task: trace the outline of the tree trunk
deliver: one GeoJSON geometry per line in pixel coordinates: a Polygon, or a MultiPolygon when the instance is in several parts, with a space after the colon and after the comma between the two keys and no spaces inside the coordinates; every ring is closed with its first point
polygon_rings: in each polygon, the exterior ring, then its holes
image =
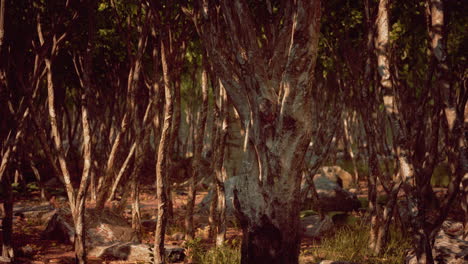
{"type": "Polygon", "coordinates": [[[427,232],[424,227],[424,200],[420,200],[418,189],[419,188],[414,166],[410,160],[410,144],[408,136],[402,126],[403,118],[397,104],[390,73],[389,46],[389,18],[388,14],[389,0],[380,0],[376,22],[377,32],[376,46],[378,69],[380,77],[380,83],[383,93],[383,99],[385,110],[395,135],[395,140],[397,147],[397,154],[400,170],[400,176],[403,180],[403,188],[407,196],[408,206],[408,211],[411,212],[411,225],[414,238],[414,247],[418,263],[425,264],[433,263],[433,258],[429,238],[427,232]]]}
{"type": "MultiPolygon", "coordinates": [[[[221,1],[218,8],[215,4],[203,9],[196,8],[205,6],[201,0],[195,8],[196,16],[192,11],[184,10],[186,14],[191,15],[215,72],[222,82],[230,99],[237,111],[246,132],[245,136],[246,148],[251,159],[246,161],[246,173],[239,176],[237,184],[234,188],[235,215],[239,218],[243,231],[242,254],[241,263],[297,263],[300,247],[299,221],[300,201],[300,188],[305,156],[312,134],[311,114],[312,108],[311,87],[317,51],[321,10],[320,1],[309,1],[283,2],[277,17],[287,18],[282,22],[273,18],[269,25],[275,30],[274,34],[267,34],[265,42],[260,47],[255,29],[262,26],[252,10],[244,0],[228,1],[221,1]],[[203,18],[203,24],[197,19],[203,18]],[[224,19],[218,19],[221,14],[224,19]]],[[[264,6],[274,18],[272,9],[264,6]]]]}
{"type": "MultiPolygon", "coordinates": [[[[109,186],[114,179],[114,170],[117,153],[120,148],[122,143],[123,137],[128,127],[128,116],[129,115],[125,114],[122,119],[121,127],[116,136],[112,145],[112,147],[108,157],[105,169],[104,174],[101,179],[100,183],[97,188],[97,193],[96,210],[100,211],[104,209],[106,200],[108,198],[109,194],[108,195],[109,190],[108,186],[109,186]]],[[[130,151],[133,154],[134,153],[130,151]]]]}
{"type": "MultiPolygon", "coordinates": [[[[192,240],[195,234],[194,229],[193,218],[196,195],[196,187],[198,180],[199,175],[201,174],[202,164],[202,155],[205,132],[206,121],[207,117],[208,105],[208,81],[207,66],[205,65],[202,68],[202,78],[201,82],[202,94],[202,103],[200,111],[200,117],[197,124],[196,135],[196,139],[194,151],[193,162],[194,167],[193,170],[193,175],[191,175],[189,188],[188,195],[186,215],[185,221],[186,235],[186,239],[192,240]]],[[[203,64],[206,64],[204,61],[203,64]]]]}
{"type": "Polygon", "coordinates": [[[11,262],[14,260],[14,254],[12,242],[13,226],[13,193],[12,191],[10,175],[7,172],[5,176],[1,181],[3,193],[2,194],[3,201],[0,201],[3,203],[4,215],[5,213],[2,223],[2,248],[0,261],[11,262]]]}
{"type": "MultiPolygon", "coordinates": [[[[353,138],[352,138],[350,126],[348,123],[347,117],[348,116],[344,115],[343,120],[344,140],[348,144],[345,144],[346,149],[345,150],[348,154],[350,159],[351,159],[353,167],[353,175],[352,173],[353,178],[353,182],[359,189],[359,184],[358,179],[359,175],[358,174],[357,165],[355,155],[352,146],[353,142],[353,138]]],[[[351,117],[350,120],[352,119],[351,117]]]]}
{"type": "Polygon", "coordinates": [[[173,92],[170,87],[170,81],[166,56],[167,52],[164,41],[161,41],[161,62],[163,70],[164,87],[165,95],[164,119],[160,141],[157,154],[156,171],[156,184],[158,204],[158,219],[155,233],[154,256],[156,264],[161,264],[165,263],[165,258],[164,239],[166,228],[167,214],[167,200],[166,183],[169,160],[171,153],[169,141],[172,118],[173,118],[173,92]]]}
{"type": "Polygon", "coordinates": [[[228,107],[227,95],[222,84],[219,84],[219,103],[220,115],[217,120],[218,132],[217,140],[218,140],[216,151],[214,157],[215,166],[214,167],[215,178],[216,186],[217,200],[216,235],[216,246],[221,246],[224,244],[226,237],[226,203],[225,186],[224,184],[226,180],[226,169],[224,165],[224,160],[226,144],[228,132],[228,107]]]}
{"type": "Polygon", "coordinates": [[[467,193],[468,173],[466,168],[468,167],[468,148],[466,140],[467,122],[466,110],[467,104],[467,91],[460,95],[458,102],[455,97],[456,92],[450,82],[451,73],[447,59],[446,35],[445,28],[446,23],[445,18],[444,1],[440,0],[433,1],[427,1],[427,14],[430,21],[428,30],[430,39],[431,57],[436,64],[436,85],[440,96],[441,94],[440,103],[443,107],[444,118],[443,127],[445,131],[446,149],[448,163],[452,177],[454,177],[449,184],[447,194],[440,208],[440,215],[431,228],[431,238],[436,236],[440,227],[447,216],[461,188],[465,188],[462,192],[462,206],[465,211],[465,221],[468,217],[468,212],[466,206],[468,199],[467,193]]]}

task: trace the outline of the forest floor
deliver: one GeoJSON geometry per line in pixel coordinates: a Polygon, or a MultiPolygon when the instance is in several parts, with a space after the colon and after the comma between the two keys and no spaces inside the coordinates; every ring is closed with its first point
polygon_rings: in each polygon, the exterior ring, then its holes
{"type": "MultiPolygon", "coordinates": [[[[74,254],[72,245],[65,245],[52,240],[45,240],[41,238],[41,234],[45,227],[33,219],[14,217],[14,232],[13,236],[15,248],[22,248],[27,246],[31,249],[33,253],[17,257],[17,263],[47,264],[48,263],[74,263],[74,254]]],[[[183,247],[183,240],[175,239],[174,234],[183,232],[185,208],[187,196],[184,192],[178,192],[174,197],[174,222],[168,226],[166,240],[166,244],[178,245],[183,247]]],[[[140,197],[141,203],[141,215],[147,219],[156,214],[156,208],[157,204],[153,189],[143,189],[140,197]]],[[[207,215],[195,214],[194,219],[197,230],[196,237],[201,238],[200,245],[205,249],[213,247],[213,243],[207,240],[207,233],[205,228],[208,224],[208,219],[207,215]]],[[[228,219],[228,224],[227,241],[236,241],[239,246],[242,236],[240,228],[234,219],[228,219]]],[[[23,198],[15,202],[15,206],[33,206],[41,203],[38,192],[23,198]]],[[[308,239],[303,239],[301,246],[301,252],[313,252],[320,244],[320,240],[319,242],[308,239]]],[[[138,264],[134,261],[113,261],[89,257],[89,264],[111,264],[116,263],[128,264],[133,263],[138,264]]],[[[320,257],[320,252],[319,255],[315,254],[301,254],[301,263],[315,263],[320,257]]],[[[154,239],[154,231],[146,230],[143,234],[143,243],[153,243],[154,239]]],[[[364,181],[361,187],[357,194],[361,197],[367,197],[367,192],[364,181]]],[[[206,191],[197,194],[196,204],[198,204],[207,193],[206,191]]],[[[66,202],[59,203],[55,202],[53,205],[67,207],[66,202]]],[[[130,215],[127,210],[126,218],[130,221],[130,215]]],[[[93,207],[92,203],[86,206],[93,207]]]]}

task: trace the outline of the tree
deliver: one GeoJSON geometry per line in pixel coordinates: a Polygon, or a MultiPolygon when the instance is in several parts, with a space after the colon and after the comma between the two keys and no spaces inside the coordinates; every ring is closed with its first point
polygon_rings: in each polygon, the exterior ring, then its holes
{"type": "Polygon", "coordinates": [[[249,167],[234,190],[234,205],[243,230],[242,263],[298,263],[300,239],[299,233],[300,187],[305,154],[309,144],[312,130],[311,117],[311,97],[313,74],[317,49],[321,10],[319,1],[298,1],[294,3],[286,1],[276,5],[267,0],[266,5],[250,6],[243,0],[222,1],[218,4],[210,1],[196,1],[193,10],[184,9],[193,20],[216,74],[224,85],[228,96],[240,116],[246,133],[246,150],[251,153],[252,159],[247,161],[249,167]]]}
{"type": "MultiPolygon", "coordinates": [[[[156,184],[158,204],[158,220],[155,233],[155,244],[154,249],[155,263],[160,264],[165,263],[165,257],[164,240],[167,218],[167,193],[166,189],[167,175],[167,168],[169,163],[170,151],[171,149],[169,143],[170,132],[173,110],[173,92],[170,85],[170,82],[166,55],[168,51],[167,48],[167,43],[163,43],[168,40],[162,38],[160,46],[161,52],[161,63],[163,68],[164,90],[165,97],[164,116],[164,120],[162,130],[161,137],[157,154],[156,171],[156,184]]],[[[167,36],[168,31],[164,31],[163,36],[167,36]]]]}

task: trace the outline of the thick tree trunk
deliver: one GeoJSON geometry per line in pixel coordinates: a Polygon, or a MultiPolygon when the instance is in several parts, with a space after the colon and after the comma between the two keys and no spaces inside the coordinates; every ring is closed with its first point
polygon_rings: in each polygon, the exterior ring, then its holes
{"type": "MultiPolygon", "coordinates": [[[[258,22],[254,12],[244,0],[226,1],[220,1],[219,9],[214,4],[202,9],[196,9],[205,6],[201,0],[195,8],[196,15],[186,9],[185,13],[192,16],[216,75],[220,78],[232,103],[238,112],[245,131],[245,148],[250,158],[245,164],[246,172],[239,176],[237,184],[234,188],[234,202],[236,214],[240,221],[243,230],[242,263],[298,263],[300,240],[299,230],[300,190],[305,154],[310,142],[312,132],[311,115],[312,108],[311,87],[317,51],[321,10],[320,1],[283,1],[278,17],[285,17],[283,23],[277,20],[258,22]],[[276,32],[267,35],[265,42],[259,47],[259,37],[255,29],[263,27],[260,23],[271,26],[276,32]],[[204,18],[201,24],[198,18],[204,18]],[[219,27],[220,20],[224,25],[219,27]],[[224,19],[218,19],[221,14],[224,19]]],[[[274,9],[266,7],[272,18],[274,9]]]]}
{"type": "Polygon", "coordinates": [[[158,204],[158,220],[155,233],[154,256],[156,264],[161,264],[165,263],[165,259],[164,238],[166,229],[167,215],[167,200],[166,183],[169,160],[171,153],[169,141],[172,118],[173,118],[173,92],[170,87],[170,81],[166,56],[167,52],[164,41],[161,41],[161,62],[163,70],[164,87],[165,95],[164,119],[160,141],[157,154],[156,171],[156,184],[158,204]]]}

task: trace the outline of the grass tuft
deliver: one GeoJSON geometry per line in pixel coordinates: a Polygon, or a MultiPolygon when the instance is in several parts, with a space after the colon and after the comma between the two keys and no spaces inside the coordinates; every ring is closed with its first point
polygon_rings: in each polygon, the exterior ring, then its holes
{"type": "Polygon", "coordinates": [[[324,237],[321,241],[313,245],[311,249],[306,249],[301,252],[300,263],[304,264],[309,263],[315,263],[323,260],[348,261],[358,263],[387,264],[398,264],[403,263],[405,254],[410,246],[410,241],[400,233],[392,230],[390,236],[390,240],[384,252],[379,256],[373,256],[371,252],[367,249],[369,238],[369,226],[363,223],[355,222],[350,225],[344,226],[340,228],[331,236],[324,237]]]}
{"type": "Polygon", "coordinates": [[[226,264],[236,264],[240,263],[241,254],[240,251],[240,241],[236,240],[228,241],[223,245],[218,247],[214,247],[207,249],[202,245],[201,239],[197,238],[187,242],[186,246],[187,250],[187,255],[191,263],[204,264],[217,264],[221,263],[226,264]]]}

